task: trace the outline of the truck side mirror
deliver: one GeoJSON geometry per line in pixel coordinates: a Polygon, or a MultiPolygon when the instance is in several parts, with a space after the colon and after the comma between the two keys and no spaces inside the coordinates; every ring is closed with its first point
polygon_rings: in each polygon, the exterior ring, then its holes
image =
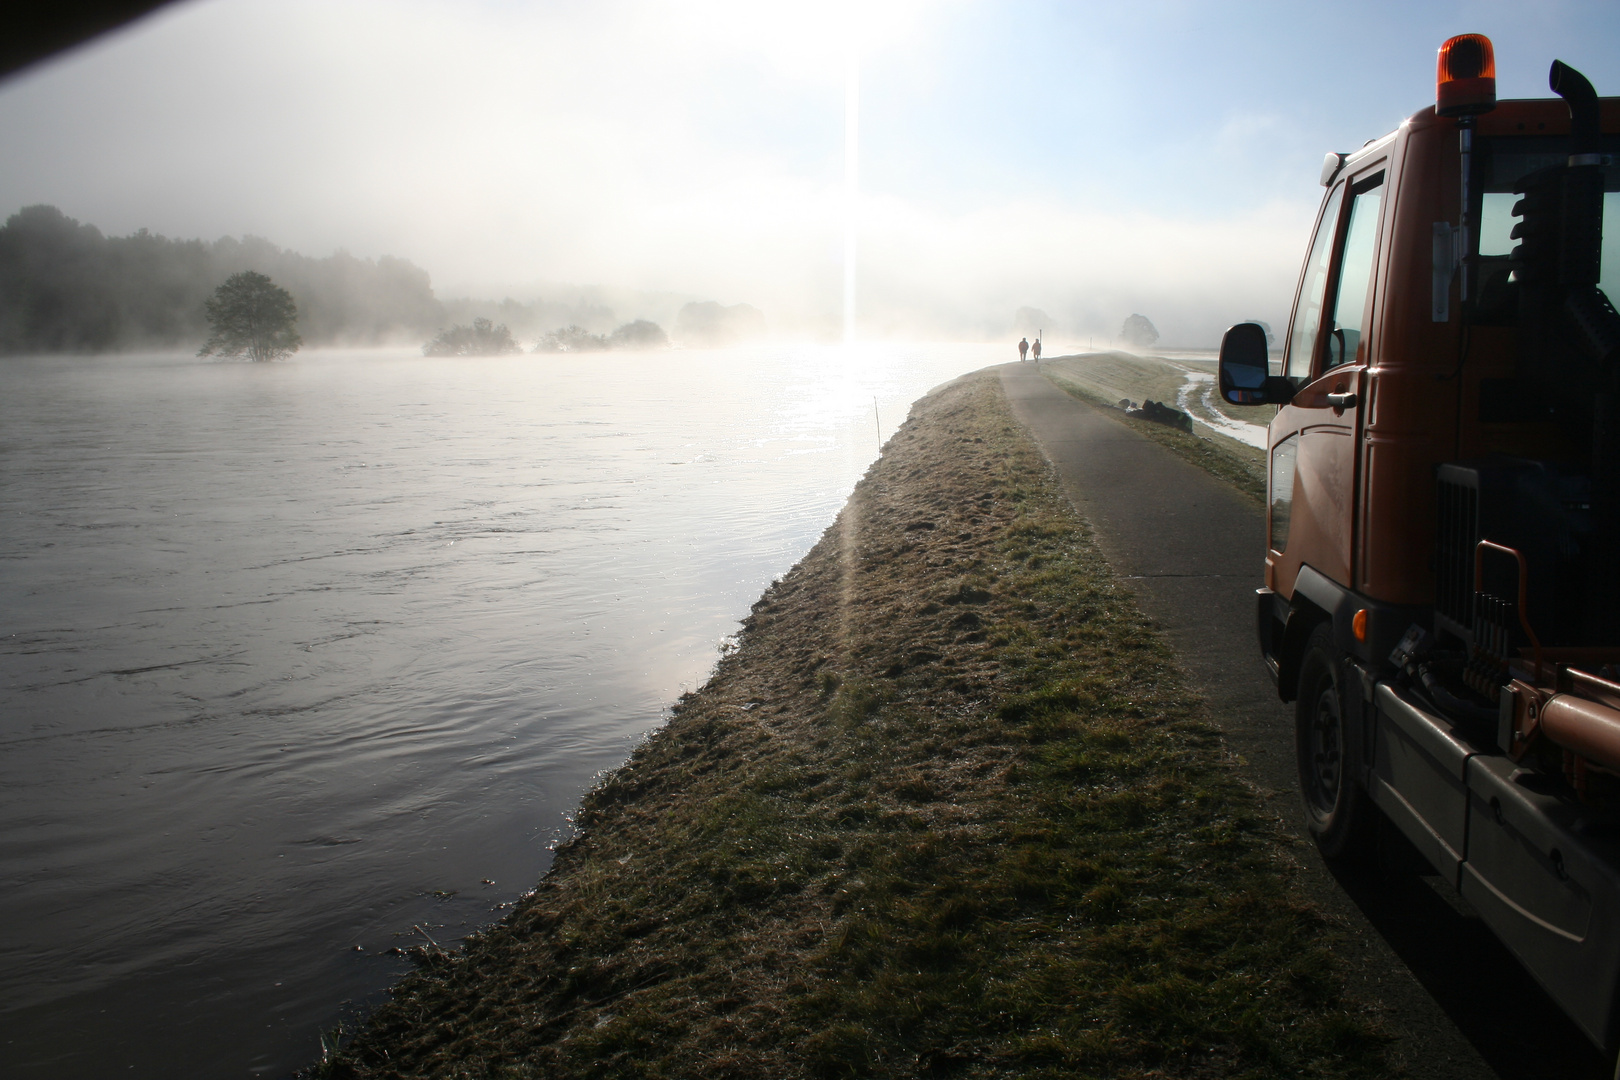
{"type": "Polygon", "coordinates": [[[1236,405],[1284,404],[1293,397],[1293,385],[1286,378],[1270,376],[1269,359],[1265,330],[1257,323],[1242,323],[1230,327],[1223,337],[1219,357],[1218,376],[1221,395],[1226,402],[1236,405]]]}

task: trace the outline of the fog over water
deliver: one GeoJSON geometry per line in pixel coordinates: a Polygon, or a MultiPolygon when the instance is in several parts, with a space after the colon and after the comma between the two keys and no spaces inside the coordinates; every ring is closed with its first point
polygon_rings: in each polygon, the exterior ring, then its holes
{"type": "Polygon", "coordinates": [[[721,643],[769,581],[789,569],[825,528],[908,404],[932,385],[1001,359],[1008,347],[803,347],[440,361],[400,352],[318,353],[267,366],[157,356],[13,359],[0,376],[0,1027],[8,1075],[42,1077],[281,1075],[310,1061],[344,1001],[372,1001],[406,966],[385,949],[459,938],[534,884],[582,791],[659,723],[674,698],[704,681],[721,643]]]}
{"type": "Polygon", "coordinates": [[[1546,70],[1554,55],[1582,70],[1605,95],[1620,92],[1620,6],[1597,0],[1540,5],[1531,19],[1515,4],[1206,2],[1151,0],[1126,5],[1066,0],[832,0],[819,4],[630,0],[580,4],[425,0],[208,0],[179,4],[0,85],[0,218],[40,202],[119,237],[143,228],[174,238],[256,235],[308,256],[400,257],[429,272],[439,296],[578,302],[571,290],[596,286],[620,318],[661,318],[656,296],[753,304],[783,337],[837,339],[843,311],[845,55],[859,54],[860,332],[863,337],[999,339],[1025,304],[1050,313],[1049,334],[1112,336],[1131,312],[1152,318],[1166,346],[1215,346],[1224,327],[1245,316],[1283,325],[1318,202],[1323,153],[1356,149],[1432,102],[1435,49],[1451,34],[1480,31],[1495,37],[1501,96],[1547,96],[1546,70]],[[1325,41],[1354,62],[1333,78],[1322,77],[1325,41]]]}

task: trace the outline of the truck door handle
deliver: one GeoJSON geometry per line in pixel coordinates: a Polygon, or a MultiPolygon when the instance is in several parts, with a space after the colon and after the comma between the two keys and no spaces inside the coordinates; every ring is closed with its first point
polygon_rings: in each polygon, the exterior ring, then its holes
{"type": "Polygon", "coordinates": [[[1327,400],[1330,406],[1339,411],[1355,407],[1357,403],[1357,395],[1353,392],[1336,392],[1327,394],[1327,400]]]}

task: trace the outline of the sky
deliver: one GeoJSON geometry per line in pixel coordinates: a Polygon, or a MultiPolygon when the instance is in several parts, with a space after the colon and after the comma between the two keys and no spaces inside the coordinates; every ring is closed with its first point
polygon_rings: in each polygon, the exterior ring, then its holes
{"type": "Polygon", "coordinates": [[[1316,183],[1324,153],[1354,149],[1432,102],[1436,47],[1453,33],[1484,32],[1496,43],[1499,96],[1547,96],[1546,69],[1555,56],[1583,71],[1602,94],[1620,95],[1620,5],[1610,0],[1323,2],[848,0],[798,4],[719,0],[523,3],[509,0],[188,0],[0,83],[0,217],[41,202],[117,236],[142,228],[177,238],[254,234],[306,254],[400,255],[429,271],[439,296],[533,299],[576,285],[753,304],[781,336],[829,336],[841,328],[846,217],[853,212],[857,242],[857,328],[863,337],[993,338],[1009,331],[1020,306],[1048,312],[1058,338],[1111,340],[1129,313],[1147,314],[1167,345],[1214,346],[1226,325],[1251,317],[1284,324],[1321,188],[1316,183]],[[851,211],[844,196],[846,64],[852,49],[859,62],[859,197],[851,211]]]}

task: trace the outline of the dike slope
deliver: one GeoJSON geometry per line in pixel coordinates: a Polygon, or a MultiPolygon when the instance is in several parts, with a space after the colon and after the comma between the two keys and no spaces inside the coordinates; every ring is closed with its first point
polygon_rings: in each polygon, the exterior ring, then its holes
{"type": "Polygon", "coordinates": [[[430,949],[350,1044],[314,1071],[332,1077],[485,1077],[1390,1076],[1375,1011],[1347,995],[1334,950],[1341,928],[1303,893],[1289,835],[1244,782],[1162,640],[1114,578],[1040,452],[1011,414],[994,371],[956,381],[920,400],[813,551],[763,596],[707,685],[677,703],[671,719],[583,801],[577,838],[559,849],[553,869],[507,919],[450,951],[430,949]]]}

